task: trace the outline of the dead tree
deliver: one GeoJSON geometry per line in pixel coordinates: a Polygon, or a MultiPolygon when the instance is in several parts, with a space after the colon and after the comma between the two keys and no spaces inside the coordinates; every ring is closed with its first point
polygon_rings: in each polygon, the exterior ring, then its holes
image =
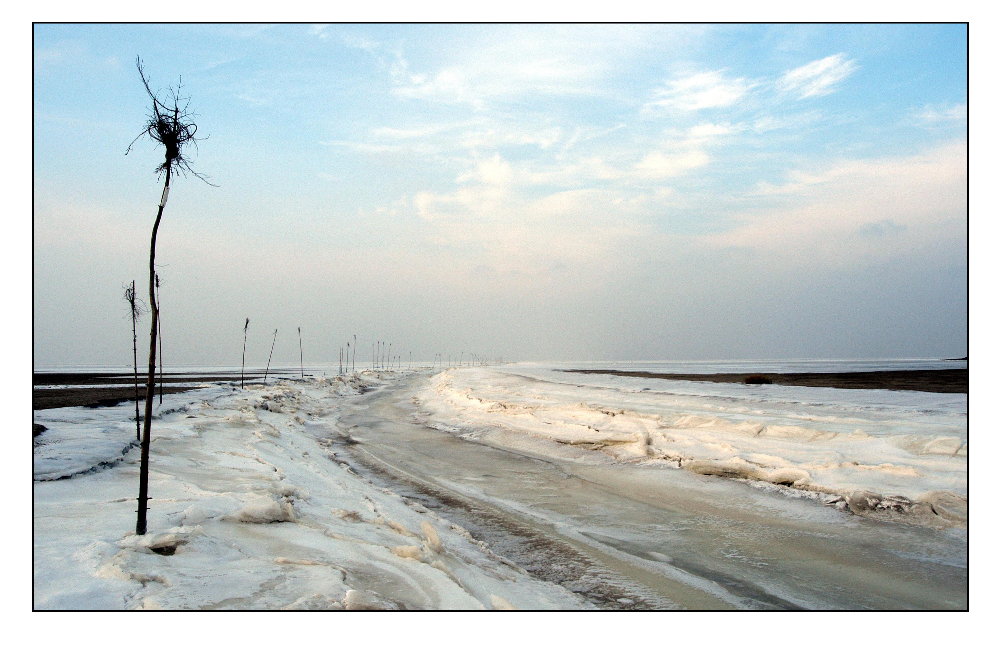
{"type": "Polygon", "coordinates": [[[157,331],[159,363],[159,404],[162,405],[163,401],[163,355],[162,332],[162,317],[160,317],[160,300],[159,296],[160,280],[158,273],[155,276],[155,287],[157,310],[157,331]]]}
{"type": "Polygon", "coordinates": [[[144,307],[141,301],[137,297],[135,291],[135,281],[133,280],[130,286],[125,286],[124,297],[129,305],[133,331],[133,359],[135,414],[137,441],[141,441],[140,419],[139,406],[139,394],[137,356],[137,333],[136,320],[144,311],[144,307]]]}
{"type": "Polygon", "coordinates": [[[274,332],[271,349],[270,351],[264,378],[264,382],[266,383],[267,377],[269,371],[269,367],[273,353],[274,345],[276,341],[277,327],[274,332]]]}
{"type": "Polygon", "coordinates": [[[143,69],[141,60],[137,58],[136,65],[145,90],[151,100],[151,110],[143,130],[128,147],[126,155],[140,138],[147,137],[164,150],[164,159],[155,169],[156,173],[165,175],[163,188],[151,234],[149,258],[149,302],[151,321],[143,435],[141,441],[140,475],[136,533],[145,535],[148,493],[149,457],[159,324],[159,312],[155,289],[156,285],[155,259],[157,234],[169,193],[173,173],[192,174],[207,183],[206,178],[192,169],[184,151],[191,146],[197,146],[197,128],[188,109],[189,99],[182,97],[180,81],[176,89],[169,89],[166,94],[154,93],[143,69]]]}
{"type": "Polygon", "coordinates": [[[249,322],[249,318],[246,318],[244,330],[244,340],[242,361],[241,370],[241,389],[243,388],[244,384],[245,358],[246,343],[247,337],[247,333],[249,322]]]}

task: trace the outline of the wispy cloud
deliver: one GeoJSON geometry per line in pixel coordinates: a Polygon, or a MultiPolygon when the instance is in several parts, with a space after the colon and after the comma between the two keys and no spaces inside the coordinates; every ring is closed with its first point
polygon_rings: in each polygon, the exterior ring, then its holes
{"type": "Polygon", "coordinates": [[[551,59],[542,59],[518,63],[492,62],[476,62],[450,66],[430,72],[414,72],[403,59],[397,62],[394,72],[393,94],[403,98],[416,99],[446,104],[466,104],[480,110],[487,108],[492,101],[518,99],[528,96],[576,95],[593,92],[586,83],[591,73],[582,65],[551,59]]]}
{"type": "Polygon", "coordinates": [[[845,54],[839,53],[806,64],[800,67],[788,71],[778,80],[778,89],[795,95],[800,99],[827,95],[835,91],[837,85],[858,69],[855,61],[848,59],[845,54]]]}
{"type": "Polygon", "coordinates": [[[562,26],[510,25],[493,27],[479,32],[474,42],[457,37],[448,60],[426,62],[415,49],[396,53],[390,70],[393,93],[402,98],[423,100],[440,104],[469,105],[477,109],[492,108],[495,104],[512,101],[527,102],[534,107],[543,98],[586,95],[600,97],[615,97],[621,82],[616,80],[631,57],[649,57],[650,48],[660,48],[660,55],[689,44],[699,30],[678,26],[663,27],[566,25],[562,26]]]}
{"type": "Polygon", "coordinates": [[[323,40],[329,39],[329,32],[330,24],[315,24],[308,27],[308,34],[323,40]]]}
{"type": "Polygon", "coordinates": [[[862,224],[858,229],[858,234],[864,237],[875,239],[880,239],[895,234],[903,233],[906,229],[906,225],[900,224],[890,220],[880,220],[862,224]]]}
{"type": "Polygon", "coordinates": [[[653,93],[653,99],[644,106],[647,111],[669,110],[682,111],[696,111],[704,109],[727,107],[731,106],[742,100],[754,86],[747,79],[736,77],[727,77],[723,71],[707,71],[673,79],[653,93]]]}
{"type": "Polygon", "coordinates": [[[113,56],[107,57],[97,55],[88,43],[82,40],[63,40],[46,47],[36,48],[34,52],[34,63],[38,70],[43,73],[52,68],[70,66],[81,69],[92,68],[102,72],[111,69],[119,69],[121,65],[119,59],[113,56]]]}
{"type": "Polygon", "coordinates": [[[917,123],[931,125],[963,122],[967,121],[968,113],[967,104],[944,105],[928,105],[913,113],[912,117],[917,123]]]}
{"type": "Polygon", "coordinates": [[[667,153],[660,151],[655,151],[648,154],[635,166],[635,174],[640,178],[650,180],[663,180],[678,176],[684,173],[708,164],[710,160],[708,154],[701,150],[688,150],[683,152],[667,153]]]}
{"type": "Polygon", "coordinates": [[[756,253],[770,262],[779,259],[787,266],[843,265],[884,250],[871,244],[873,238],[897,240],[905,251],[933,251],[938,244],[955,244],[963,240],[966,221],[966,146],[963,140],[905,157],[861,160],[845,160],[825,169],[790,173],[786,182],[759,188],[757,192],[767,196],[767,201],[753,211],[734,215],[739,227],[708,238],[712,246],[718,248],[742,248],[756,253]]]}

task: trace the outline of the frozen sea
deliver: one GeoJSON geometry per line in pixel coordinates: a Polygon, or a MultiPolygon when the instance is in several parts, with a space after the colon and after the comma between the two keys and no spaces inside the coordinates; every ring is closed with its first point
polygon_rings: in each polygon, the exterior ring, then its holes
{"type": "MultiPolygon", "coordinates": [[[[968,402],[966,394],[725,384],[565,373],[568,368],[610,368],[668,373],[771,372],[831,372],[965,367],[965,363],[926,360],[533,363],[445,368],[422,364],[339,375],[336,363],[247,385],[225,382],[165,397],[153,427],[149,533],[133,535],[138,456],[131,406],[37,410],[33,419],[49,428],[34,441],[34,605],[35,609],[962,609],[968,606],[968,402]]],[[[230,368],[187,368],[193,375],[230,368]]]]}

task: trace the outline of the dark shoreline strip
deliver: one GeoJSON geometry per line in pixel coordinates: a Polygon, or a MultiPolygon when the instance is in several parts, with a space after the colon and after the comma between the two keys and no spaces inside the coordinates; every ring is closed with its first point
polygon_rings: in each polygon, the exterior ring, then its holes
{"type": "MultiPolygon", "coordinates": [[[[65,407],[108,407],[134,400],[135,395],[133,387],[112,388],[108,387],[68,387],[64,388],[42,389],[36,387],[33,391],[33,410],[38,410],[65,407]]],[[[163,387],[163,394],[179,393],[198,388],[189,386],[179,387],[167,385],[163,387]]],[[[145,384],[141,384],[139,392],[145,391],[145,384]]],[[[140,402],[145,399],[140,398],[140,402]]]]}
{"type": "Polygon", "coordinates": [[[968,369],[903,370],[830,373],[738,373],[692,374],[655,373],[642,371],[599,370],[594,369],[571,369],[563,372],[574,373],[614,375],[618,376],[685,381],[751,384],[768,384],[855,389],[881,389],[949,393],[968,393],[968,369]]]}
{"type": "MultiPolygon", "coordinates": [[[[131,384],[133,380],[133,374],[111,373],[38,372],[34,372],[33,377],[33,385],[90,385],[113,384],[131,384]]],[[[182,373],[163,373],[163,384],[174,383],[214,382],[238,380],[240,376],[236,373],[215,373],[198,375],[182,373]]],[[[263,377],[263,370],[258,373],[248,373],[245,377],[258,379],[263,377]]],[[[140,386],[144,385],[145,377],[140,375],[140,386]]]]}
{"type": "MultiPolygon", "coordinates": [[[[67,407],[99,407],[112,406],[134,400],[133,373],[69,372],[34,372],[33,377],[33,410],[67,407]],[[128,385],[115,387],[104,387],[91,385],[128,385]],[[64,385],[57,387],[47,385],[64,385]]],[[[181,372],[165,373],[163,379],[163,394],[179,393],[199,388],[195,385],[219,382],[238,382],[240,372],[226,371],[198,375],[181,372]],[[171,384],[183,384],[187,386],[171,386],[171,384]]],[[[270,373],[274,376],[292,374],[298,378],[299,369],[272,369],[270,373]]],[[[263,378],[264,370],[258,369],[245,375],[246,381],[257,381],[263,378]]],[[[145,377],[140,376],[140,393],[145,386],[145,377]]]]}
{"type": "MultiPolygon", "coordinates": [[[[33,410],[39,410],[64,407],[101,407],[112,406],[134,400],[133,374],[93,373],[34,373],[34,385],[66,385],[59,387],[34,386],[33,391],[33,410]],[[117,387],[85,386],[78,385],[103,385],[105,384],[130,385],[117,387]]],[[[180,393],[200,388],[192,385],[215,382],[232,382],[235,378],[230,374],[219,374],[195,376],[178,374],[165,374],[163,390],[164,394],[180,393]],[[186,386],[171,386],[182,382],[186,386]]],[[[141,378],[140,393],[145,388],[145,378],[141,378]]],[[[263,376],[252,375],[247,378],[256,380],[263,376]]]]}

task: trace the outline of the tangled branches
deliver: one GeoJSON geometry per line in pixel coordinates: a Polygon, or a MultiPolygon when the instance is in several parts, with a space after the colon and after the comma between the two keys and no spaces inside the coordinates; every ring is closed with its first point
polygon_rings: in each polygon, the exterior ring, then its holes
{"type": "Polygon", "coordinates": [[[124,298],[130,306],[131,316],[134,318],[138,318],[146,312],[145,304],[137,296],[135,290],[134,282],[130,285],[124,285],[124,298]]]}
{"type": "Polygon", "coordinates": [[[209,184],[205,176],[193,170],[185,154],[185,149],[189,144],[196,148],[200,138],[196,138],[197,128],[188,109],[190,98],[182,97],[180,80],[176,89],[168,89],[167,98],[162,98],[152,91],[141,61],[137,56],[136,65],[145,88],[152,102],[152,108],[144,129],[129,145],[126,155],[140,138],[146,136],[165,149],[164,161],[155,169],[156,173],[171,173],[175,172],[191,174],[209,184]]]}

